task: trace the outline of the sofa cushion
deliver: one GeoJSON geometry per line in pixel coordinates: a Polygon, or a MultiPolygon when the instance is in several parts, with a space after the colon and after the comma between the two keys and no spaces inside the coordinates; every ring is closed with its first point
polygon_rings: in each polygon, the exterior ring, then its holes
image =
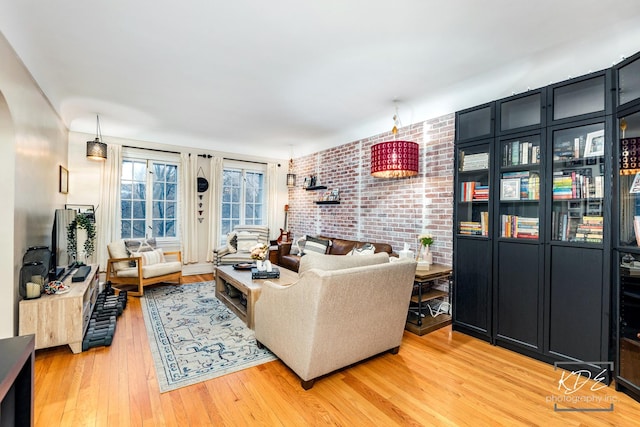
{"type": "Polygon", "coordinates": [[[389,256],[385,251],[379,254],[356,256],[354,257],[338,255],[332,255],[310,254],[301,258],[298,272],[301,276],[305,272],[311,269],[318,269],[328,271],[339,270],[348,268],[388,263],[389,261],[389,256]]]}
{"type": "Polygon", "coordinates": [[[228,232],[226,241],[227,249],[230,253],[236,253],[237,251],[237,232],[233,231],[229,233],[228,232]]]}
{"type": "Polygon", "coordinates": [[[237,232],[237,251],[243,253],[249,253],[254,246],[258,243],[258,234],[244,231],[237,232]]]}
{"type": "MultiPolygon", "coordinates": [[[[175,273],[181,271],[182,265],[180,261],[172,261],[150,265],[143,265],[142,268],[143,277],[148,278],[161,276],[166,274],[175,273]]],[[[117,272],[117,277],[137,277],[138,273],[137,268],[133,267],[124,269],[117,272]]]]}
{"type": "Polygon", "coordinates": [[[354,247],[350,253],[350,255],[373,255],[375,252],[375,246],[370,243],[365,243],[364,245],[359,248],[355,247],[354,247]]]}
{"type": "Polygon", "coordinates": [[[330,240],[312,237],[313,236],[308,236],[305,243],[303,253],[305,255],[313,252],[319,254],[326,254],[330,245],[330,240]]]}
{"type": "MultiPolygon", "coordinates": [[[[108,244],[108,250],[110,258],[127,258],[130,256],[125,244],[124,240],[118,240],[108,244]]],[[[131,267],[128,261],[121,261],[113,264],[114,270],[117,271],[131,267]]]]}
{"type": "Polygon", "coordinates": [[[143,265],[151,265],[166,262],[166,260],[164,256],[163,249],[159,248],[151,251],[140,252],[140,256],[142,257],[143,265]]]}

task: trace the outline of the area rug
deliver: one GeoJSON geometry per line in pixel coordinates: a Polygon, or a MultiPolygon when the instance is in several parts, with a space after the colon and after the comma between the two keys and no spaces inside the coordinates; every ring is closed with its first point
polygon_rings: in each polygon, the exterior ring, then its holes
{"type": "Polygon", "coordinates": [[[163,286],[146,290],[141,302],[143,314],[161,393],[214,378],[274,360],[277,358],[266,349],[258,349],[253,331],[249,328],[219,300],[215,296],[215,283],[211,281],[174,286],[163,286]]]}

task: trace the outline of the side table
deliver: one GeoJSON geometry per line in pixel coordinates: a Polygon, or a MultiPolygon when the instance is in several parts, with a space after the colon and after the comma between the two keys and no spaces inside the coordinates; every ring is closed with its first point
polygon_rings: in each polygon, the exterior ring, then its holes
{"type": "Polygon", "coordinates": [[[426,303],[429,301],[440,298],[448,298],[450,303],[450,298],[451,285],[450,280],[452,267],[440,264],[432,264],[429,270],[417,270],[415,274],[414,285],[414,291],[411,298],[405,329],[418,335],[424,335],[443,327],[452,323],[451,308],[447,313],[443,313],[433,317],[426,303]],[[433,288],[439,280],[445,280],[449,281],[447,291],[436,289],[433,288]]]}

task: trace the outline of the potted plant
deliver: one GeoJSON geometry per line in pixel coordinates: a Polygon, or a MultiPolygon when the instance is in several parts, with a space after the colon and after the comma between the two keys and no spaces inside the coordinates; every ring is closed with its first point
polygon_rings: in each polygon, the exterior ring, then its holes
{"type": "Polygon", "coordinates": [[[95,250],[95,240],[96,234],[95,225],[92,220],[83,214],[78,214],[74,220],[69,225],[67,229],[67,250],[70,256],[80,264],[84,264],[84,260],[92,256],[95,250]],[[83,255],[83,260],[79,261],[78,244],[78,240],[82,241],[84,239],[82,255],[83,255]]]}

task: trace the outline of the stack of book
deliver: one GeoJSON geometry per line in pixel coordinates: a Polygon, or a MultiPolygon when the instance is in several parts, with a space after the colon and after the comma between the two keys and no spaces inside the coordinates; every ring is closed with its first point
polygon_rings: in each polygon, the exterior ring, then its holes
{"type": "Polygon", "coordinates": [[[558,141],[554,142],[553,151],[553,161],[564,161],[568,160],[577,159],[581,157],[584,153],[585,139],[583,138],[574,138],[573,140],[569,139],[562,141],[558,141]]]}
{"type": "Polygon", "coordinates": [[[539,218],[525,217],[513,215],[501,215],[501,236],[509,238],[538,239],[539,235],[539,218]]]}
{"type": "Polygon", "coordinates": [[[489,198],[489,185],[483,185],[479,182],[461,182],[461,201],[487,201],[489,198]]]}
{"type": "Polygon", "coordinates": [[[480,212],[480,222],[474,221],[459,221],[459,234],[463,235],[467,235],[488,236],[489,215],[487,210],[480,212]]]}
{"type": "Polygon", "coordinates": [[[473,200],[480,201],[487,201],[489,198],[489,186],[487,185],[476,185],[474,189],[473,196],[473,200]]]}
{"type": "Polygon", "coordinates": [[[584,216],[581,223],[579,223],[576,230],[575,240],[577,242],[602,243],[603,239],[603,216],[584,216]]]}
{"type": "Polygon", "coordinates": [[[272,271],[260,270],[259,270],[255,267],[254,266],[251,270],[252,274],[252,278],[253,280],[258,279],[276,279],[280,277],[280,272],[278,268],[276,267],[272,267],[272,271]]]}
{"type": "Polygon", "coordinates": [[[489,153],[478,153],[477,154],[461,155],[460,161],[461,165],[461,171],[468,171],[488,169],[489,165],[489,153]]]}
{"type": "Polygon", "coordinates": [[[554,200],[583,198],[587,199],[592,198],[602,198],[604,194],[604,182],[603,177],[599,175],[595,176],[591,176],[591,169],[582,169],[584,170],[562,171],[558,171],[554,172],[553,181],[553,196],[554,200]]]}

